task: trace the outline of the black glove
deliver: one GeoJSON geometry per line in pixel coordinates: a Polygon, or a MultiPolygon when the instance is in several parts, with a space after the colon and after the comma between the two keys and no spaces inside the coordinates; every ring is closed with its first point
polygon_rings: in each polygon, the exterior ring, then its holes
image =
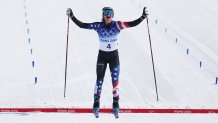
{"type": "Polygon", "coordinates": [[[69,7],[66,12],[66,13],[69,17],[73,17],[74,16],[72,11],[69,7]]]}
{"type": "Polygon", "coordinates": [[[144,7],[143,12],[141,18],[144,19],[146,18],[148,14],[146,8],[147,7],[144,7]]]}

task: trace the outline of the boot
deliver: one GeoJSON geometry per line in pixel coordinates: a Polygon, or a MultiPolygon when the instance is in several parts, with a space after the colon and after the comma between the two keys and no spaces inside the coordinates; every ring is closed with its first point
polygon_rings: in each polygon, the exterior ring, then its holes
{"type": "Polygon", "coordinates": [[[119,110],[119,98],[114,97],[113,100],[113,109],[118,108],[119,110]]]}

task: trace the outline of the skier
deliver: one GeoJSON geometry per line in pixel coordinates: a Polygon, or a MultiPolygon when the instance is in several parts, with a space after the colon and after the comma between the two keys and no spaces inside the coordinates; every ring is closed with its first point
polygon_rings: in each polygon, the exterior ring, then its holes
{"type": "Polygon", "coordinates": [[[93,111],[97,111],[98,113],[100,102],[100,97],[102,89],[102,86],[106,69],[108,63],[110,70],[112,79],[113,91],[113,110],[119,112],[119,87],[118,89],[119,79],[120,67],[118,51],[118,44],[117,37],[121,30],[132,27],[136,26],[142,22],[147,16],[148,15],[146,9],[146,7],[144,7],[142,15],[137,19],[133,21],[128,22],[114,21],[112,19],[114,16],[114,10],[110,7],[105,7],[101,10],[103,11],[102,16],[102,21],[100,22],[88,23],[84,23],[78,20],[74,15],[71,9],[69,7],[67,10],[67,15],[71,18],[73,22],[81,28],[94,30],[98,33],[99,41],[99,51],[98,55],[96,71],[97,75],[97,79],[95,88],[94,93],[94,98],[93,111]]]}

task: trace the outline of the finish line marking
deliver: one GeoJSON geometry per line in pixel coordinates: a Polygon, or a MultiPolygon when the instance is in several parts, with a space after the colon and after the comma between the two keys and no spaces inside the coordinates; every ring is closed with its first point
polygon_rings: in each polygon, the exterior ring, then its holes
{"type": "MultiPolygon", "coordinates": [[[[0,108],[0,112],[37,112],[54,113],[92,113],[92,109],[90,108],[0,108]]],[[[120,113],[193,113],[191,114],[199,113],[203,114],[214,113],[218,113],[218,109],[127,109],[121,108],[120,111],[120,113]]],[[[99,109],[100,113],[112,113],[112,109],[106,108],[102,109],[99,109]]]]}

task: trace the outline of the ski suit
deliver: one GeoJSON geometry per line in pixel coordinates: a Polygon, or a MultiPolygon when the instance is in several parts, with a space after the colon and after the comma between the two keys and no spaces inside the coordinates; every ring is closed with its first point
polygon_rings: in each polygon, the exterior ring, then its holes
{"type": "Polygon", "coordinates": [[[143,21],[144,17],[142,16],[139,18],[133,21],[127,22],[116,21],[112,21],[109,25],[106,25],[103,20],[100,22],[88,23],[84,23],[80,21],[74,16],[71,17],[71,18],[75,24],[79,26],[81,28],[87,29],[94,30],[97,32],[99,39],[99,50],[96,69],[97,77],[96,83],[94,91],[94,100],[97,101],[100,99],[101,92],[102,90],[102,86],[107,65],[108,63],[110,70],[112,79],[113,91],[113,98],[118,98],[119,100],[119,87],[118,89],[119,80],[120,66],[118,50],[118,45],[117,36],[119,35],[120,31],[126,28],[133,27],[139,24],[143,21]]]}

